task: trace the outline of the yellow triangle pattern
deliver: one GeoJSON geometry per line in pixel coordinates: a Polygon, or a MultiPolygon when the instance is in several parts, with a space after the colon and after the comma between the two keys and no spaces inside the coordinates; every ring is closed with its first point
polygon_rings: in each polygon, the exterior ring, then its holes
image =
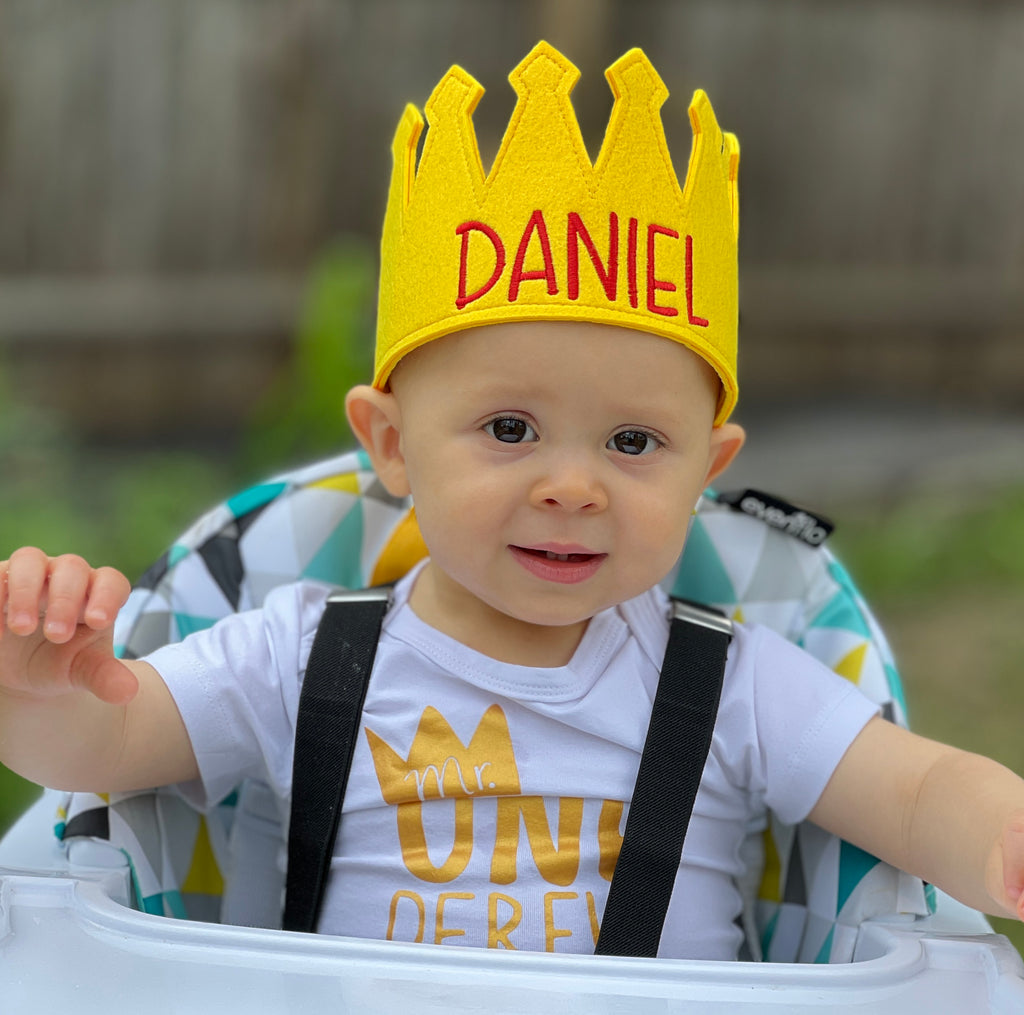
{"type": "Polygon", "coordinates": [[[868,647],[868,642],[863,643],[843,657],[833,668],[836,673],[857,685],[860,680],[861,674],[868,647]]]}
{"type": "Polygon", "coordinates": [[[781,862],[775,841],[770,828],[763,833],[764,849],[764,868],[758,894],[760,898],[770,901],[781,902],[781,862]]]}
{"type": "Polygon", "coordinates": [[[201,819],[199,825],[192,861],[188,874],[181,888],[181,892],[217,896],[223,894],[224,882],[213,852],[205,819],[201,819]]]}
{"type": "Polygon", "coordinates": [[[360,495],[357,473],[350,472],[328,477],[310,484],[314,488],[330,489],[355,495],[360,495]]]}
{"type": "Polygon", "coordinates": [[[394,530],[387,544],[382,551],[371,577],[371,585],[389,584],[396,581],[404,575],[420,560],[427,556],[427,549],[420,532],[414,509],[410,508],[409,512],[403,517],[394,530]]]}

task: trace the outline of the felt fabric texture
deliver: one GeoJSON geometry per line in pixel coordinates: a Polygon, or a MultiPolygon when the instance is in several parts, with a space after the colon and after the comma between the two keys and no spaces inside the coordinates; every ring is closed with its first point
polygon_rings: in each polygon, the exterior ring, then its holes
{"type": "Polygon", "coordinates": [[[393,142],[394,166],[382,238],[375,385],[383,390],[398,360],[424,343],[464,328],[514,321],[574,320],[609,324],[656,334],[685,344],[711,364],[723,382],[716,424],[726,421],[736,401],[738,173],[739,147],[735,137],[720,130],[707,95],[698,89],[688,109],[694,140],[684,184],[680,186],[667,146],[660,112],[669,92],[642,50],[632,48],[606,71],[615,101],[597,163],[591,163],[569,98],[580,71],[551,45],[541,41],[509,76],[519,99],[489,174],[484,172],[471,117],[484,88],[462,68],[453,65],[424,106],[429,124],[418,165],[415,156],[425,122],[416,107],[407,106],[393,142]]]}

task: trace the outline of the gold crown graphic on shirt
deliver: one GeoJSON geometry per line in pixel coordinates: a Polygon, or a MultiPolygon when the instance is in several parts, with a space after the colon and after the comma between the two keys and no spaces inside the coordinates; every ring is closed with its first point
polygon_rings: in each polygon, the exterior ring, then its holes
{"type": "Polygon", "coordinates": [[[660,112],[669,92],[642,50],[632,48],[605,72],[615,101],[597,162],[588,156],[569,96],[580,75],[576,67],[548,43],[540,42],[509,76],[519,99],[489,174],[484,172],[471,116],[485,89],[461,67],[452,66],[424,105],[429,127],[418,164],[415,156],[425,120],[414,106],[407,106],[393,141],[394,164],[382,238],[375,385],[382,390],[399,359],[422,344],[463,328],[510,321],[575,320],[616,325],[657,334],[684,344],[709,362],[721,378],[723,390],[715,422],[724,422],[736,401],[738,141],[719,127],[707,95],[698,89],[688,109],[694,138],[684,186],[680,187],[665,138],[660,112]]]}
{"type": "Polygon", "coordinates": [[[493,704],[486,710],[468,744],[463,744],[446,719],[435,707],[429,705],[423,712],[408,755],[405,759],[369,727],[365,728],[383,798],[389,804],[415,803],[429,799],[458,798],[520,794],[520,782],[506,717],[499,705],[493,704]]]}

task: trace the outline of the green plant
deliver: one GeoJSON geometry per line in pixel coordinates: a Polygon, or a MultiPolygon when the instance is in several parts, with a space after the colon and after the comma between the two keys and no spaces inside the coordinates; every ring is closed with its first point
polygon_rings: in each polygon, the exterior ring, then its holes
{"type": "Polygon", "coordinates": [[[326,251],[313,267],[296,333],[293,358],[284,377],[254,411],[245,442],[245,468],[247,475],[260,475],[305,460],[332,454],[351,446],[354,442],[344,412],[344,395],[351,386],[369,380],[372,368],[375,259],[366,241],[348,236],[326,251]]]}
{"type": "Polygon", "coordinates": [[[835,545],[872,602],[894,603],[908,598],[918,602],[935,597],[967,594],[970,589],[1017,588],[1024,586],[1024,484],[982,494],[966,490],[959,496],[919,496],[889,509],[872,511],[845,520],[837,531],[835,545]]]}

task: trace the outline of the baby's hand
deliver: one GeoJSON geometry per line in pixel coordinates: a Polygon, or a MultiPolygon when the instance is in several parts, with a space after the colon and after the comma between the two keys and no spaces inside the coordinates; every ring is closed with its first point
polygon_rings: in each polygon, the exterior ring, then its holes
{"type": "Polygon", "coordinates": [[[110,704],[125,704],[137,691],[136,677],[114,657],[112,627],[117,614],[127,599],[131,587],[127,579],[113,568],[93,568],[79,556],[67,555],[51,558],[35,548],[22,548],[0,565],[0,690],[25,697],[51,697],[83,688],[110,704]]]}

